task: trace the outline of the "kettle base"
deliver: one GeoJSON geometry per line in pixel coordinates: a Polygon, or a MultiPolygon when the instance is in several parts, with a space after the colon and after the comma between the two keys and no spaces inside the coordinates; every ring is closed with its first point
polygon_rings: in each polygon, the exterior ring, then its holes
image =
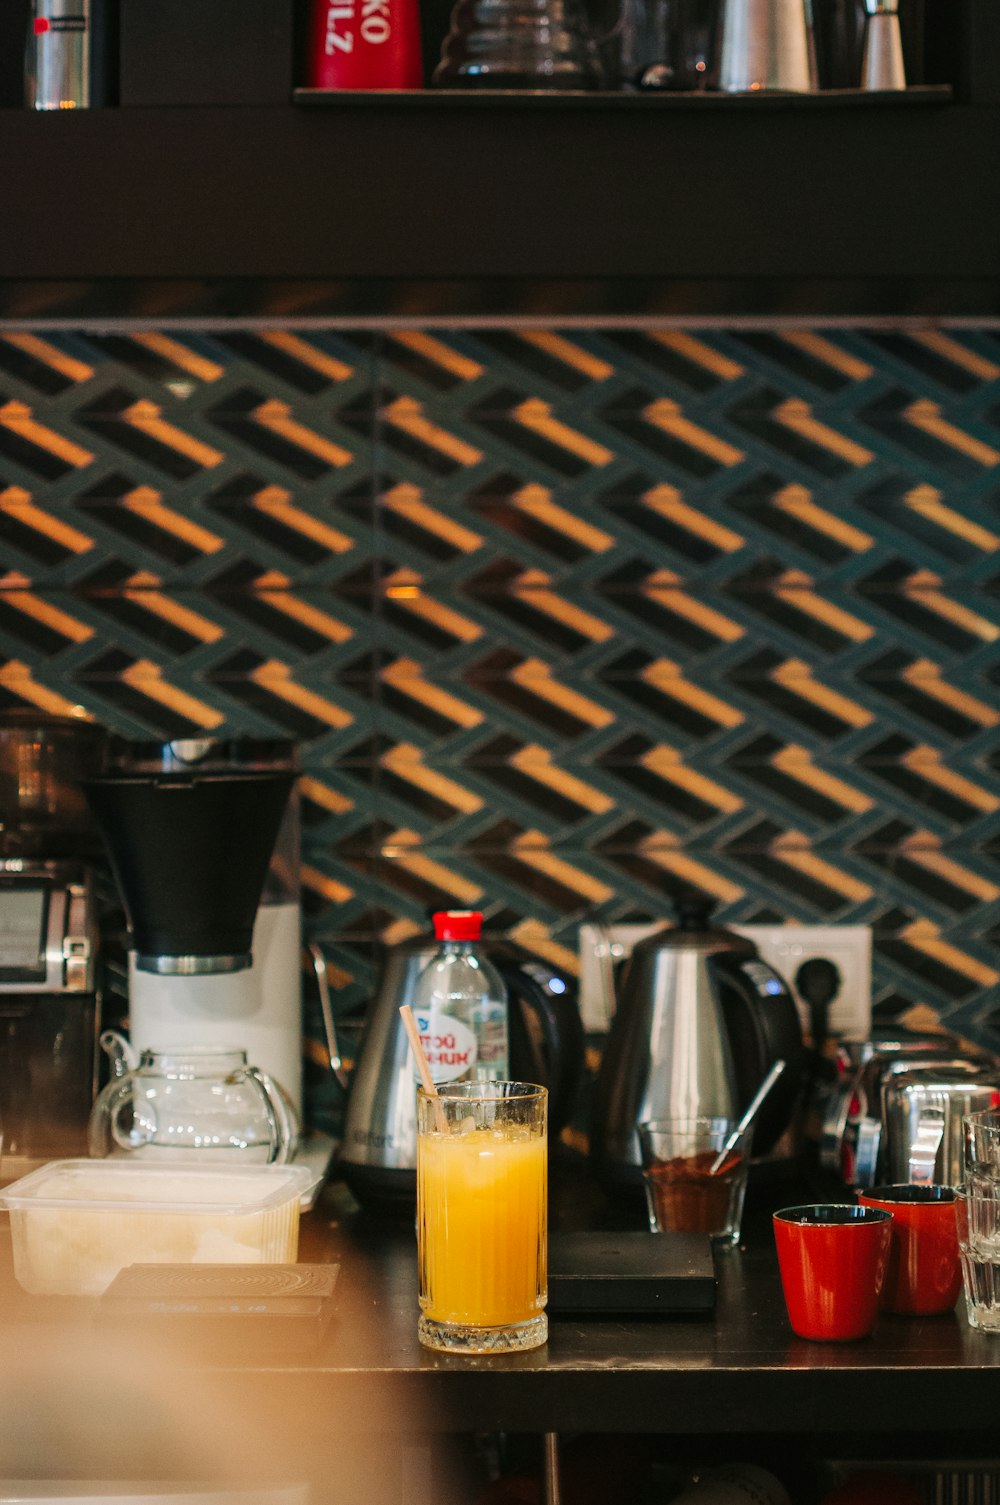
{"type": "Polygon", "coordinates": [[[340,1162],[337,1169],[351,1193],[365,1211],[374,1215],[395,1219],[414,1218],[416,1209],[416,1168],[392,1168],[340,1162]]]}

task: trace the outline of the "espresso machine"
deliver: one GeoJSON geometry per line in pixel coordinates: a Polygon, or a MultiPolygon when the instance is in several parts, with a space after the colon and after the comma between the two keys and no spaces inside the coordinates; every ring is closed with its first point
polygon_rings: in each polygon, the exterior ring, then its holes
{"type": "Polygon", "coordinates": [[[129,1035],[133,1051],[167,1051],[210,1045],[246,1051],[248,1062],[275,1080],[301,1117],[302,1096],[301,937],[298,806],[294,795],[298,749],[286,740],[203,738],[154,743],[116,741],[110,745],[105,769],[82,786],[103,836],[129,925],[129,1035]]]}
{"type": "Polygon", "coordinates": [[[99,767],[106,742],[106,732],[84,717],[50,716],[26,707],[0,713],[0,1121],[4,1180],[17,1176],[50,1159],[86,1154],[88,1117],[96,1090],[103,990],[98,891],[102,861],[100,837],[81,792],[79,780],[99,767]]]}

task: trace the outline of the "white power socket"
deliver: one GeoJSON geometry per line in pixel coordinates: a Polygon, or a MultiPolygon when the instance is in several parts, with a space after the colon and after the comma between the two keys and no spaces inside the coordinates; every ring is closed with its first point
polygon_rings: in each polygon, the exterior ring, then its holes
{"type": "Polygon", "coordinates": [[[796,988],[796,974],[805,961],[822,958],[831,961],[841,974],[841,987],[829,1005],[828,1032],[833,1039],[859,1043],[870,1037],[871,1028],[872,931],[870,926],[856,925],[801,926],[738,925],[730,927],[754,942],[760,954],[786,981],[794,997],[805,1034],[809,1033],[809,1009],[796,988]]]}
{"type": "MultiPolygon", "coordinates": [[[[729,927],[753,941],[761,955],[789,984],[806,1034],[809,1029],[809,1009],[795,987],[795,976],[803,963],[814,958],[827,958],[837,967],[843,982],[829,1009],[829,1034],[837,1040],[862,1041],[870,1036],[872,931],[869,926],[734,925],[729,927]]],[[[647,924],[581,925],[579,935],[580,963],[580,1008],[586,1030],[599,1033],[607,1031],[614,1011],[613,968],[630,954],[634,945],[661,927],[662,921],[647,924]]]]}

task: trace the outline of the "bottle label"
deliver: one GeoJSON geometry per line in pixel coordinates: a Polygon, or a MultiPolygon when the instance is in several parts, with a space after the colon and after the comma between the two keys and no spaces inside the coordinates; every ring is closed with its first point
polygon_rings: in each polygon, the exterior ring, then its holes
{"type": "Polygon", "coordinates": [[[489,1012],[479,1025],[478,1054],[478,1074],[480,1079],[492,1080],[505,1079],[508,1074],[507,1058],[508,1048],[506,1013],[501,1007],[489,1012]]]}
{"type": "MultiPolygon", "coordinates": [[[[473,1073],[477,1059],[477,1044],[475,1034],[465,1023],[451,1015],[442,1012],[417,1010],[414,1015],[433,1081],[437,1084],[462,1078],[473,1073]]],[[[419,1073],[415,1068],[414,1075],[419,1081],[419,1073]]]]}

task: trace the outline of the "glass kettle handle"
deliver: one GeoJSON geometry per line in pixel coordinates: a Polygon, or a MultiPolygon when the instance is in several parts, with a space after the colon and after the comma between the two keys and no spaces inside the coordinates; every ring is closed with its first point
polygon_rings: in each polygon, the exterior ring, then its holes
{"type": "Polygon", "coordinates": [[[93,1157],[104,1157],[119,1150],[134,1151],[152,1142],[157,1133],[157,1121],[153,1104],[144,1098],[137,1106],[134,1089],[135,1079],[131,1072],[111,1080],[95,1100],[88,1122],[88,1153],[93,1157]],[[122,1121],[127,1111],[131,1115],[124,1127],[122,1121]]]}
{"type": "Polygon", "coordinates": [[[298,1118],[294,1108],[275,1081],[257,1067],[249,1066],[235,1074],[238,1079],[247,1079],[255,1081],[263,1093],[271,1123],[275,1145],[275,1151],[270,1163],[283,1164],[291,1160],[298,1146],[299,1130],[298,1118]]]}
{"type": "Polygon", "coordinates": [[[110,1061],[110,1069],[112,1081],[122,1079],[137,1068],[139,1061],[136,1051],[127,1038],[118,1031],[110,1028],[103,1031],[99,1037],[99,1044],[108,1056],[110,1061]]]}

